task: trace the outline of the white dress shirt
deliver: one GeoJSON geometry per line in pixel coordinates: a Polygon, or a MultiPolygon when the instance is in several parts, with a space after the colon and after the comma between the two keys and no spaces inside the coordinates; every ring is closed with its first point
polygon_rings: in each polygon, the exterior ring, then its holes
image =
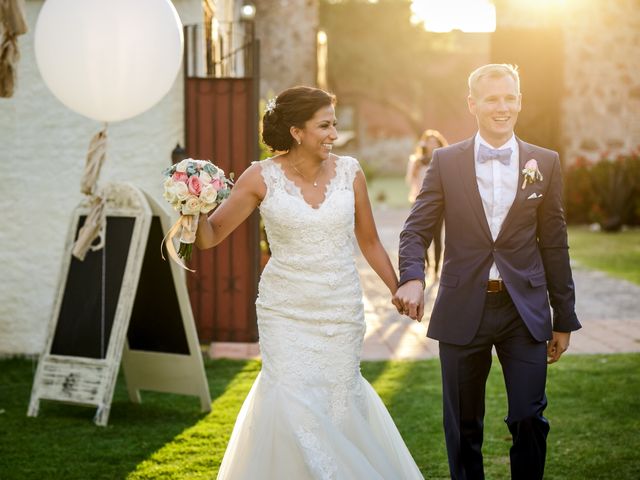
{"type": "MultiPolygon", "coordinates": [[[[478,132],[475,138],[474,153],[476,177],[487,221],[494,241],[496,240],[502,225],[515,198],[518,186],[519,168],[519,148],[514,135],[498,149],[512,148],[512,152],[509,165],[505,165],[495,159],[482,163],[477,162],[479,145],[483,144],[489,148],[495,148],[485,141],[478,132]]],[[[489,279],[501,279],[497,266],[493,263],[490,270],[489,279]]]]}

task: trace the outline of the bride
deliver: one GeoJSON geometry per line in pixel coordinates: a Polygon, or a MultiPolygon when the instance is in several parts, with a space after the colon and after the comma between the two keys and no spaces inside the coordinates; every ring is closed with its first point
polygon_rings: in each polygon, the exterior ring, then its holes
{"type": "Polygon", "coordinates": [[[202,249],[216,246],[259,206],[273,255],[262,273],[256,304],[262,361],[262,369],[241,409],[218,474],[218,479],[243,480],[362,480],[407,480],[423,478],[380,398],[360,373],[360,357],[365,328],[361,288],[354,258],[354,234],[365,259],[394,295],[398,278],[379,240],[367,194],[365,178],[355,158],[332,155],[332,146],[337,137],[333,95],[311,87],[294,87],[283,92],[268,104],[263,121],[263,141],[275,151],[286,152],[252,165],[238,179],[228,199],[208,218],[200,216],[196,245],[202,249]]]}

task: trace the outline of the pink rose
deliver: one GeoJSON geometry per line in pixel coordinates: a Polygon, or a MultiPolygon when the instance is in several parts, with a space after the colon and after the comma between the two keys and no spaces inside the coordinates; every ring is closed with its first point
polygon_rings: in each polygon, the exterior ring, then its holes
{"type": "Polygon", "coordinates": [[[212,187],[217,191],[218,191],[224,187],[224,183],[218,178],[213,178],[211,182],[212,187]]]}
{"type": "Polygon", "coordinates": [[[174,181],[179,182],[187,183],[188,177],[186,173],[184,172],[180,172],[176,171],[173,175],[172,178],[174,181]]]}
{"type": "Polygon", "coordinates": [[[521,189],[525,189],[527,184],[531,184],[537,181],[543,181],[543,174],[539,171],[537,162],[535,159],[531,159],[526,162],[522,172],[524,178],[522,184],[521,189]]]}
{"type": "Polygon", "coordinates": [[[194,175],[193,175],[188,178],[187,183],[188,188],[190,193],[196,196],[199,196],[201,191],[202,186],[198,176],[194,175]]]}

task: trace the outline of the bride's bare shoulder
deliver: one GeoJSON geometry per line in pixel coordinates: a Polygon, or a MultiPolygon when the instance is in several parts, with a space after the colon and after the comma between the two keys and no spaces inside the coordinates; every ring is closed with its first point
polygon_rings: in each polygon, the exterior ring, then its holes
{"type": "Polygon", "coordinates": [[[234,186],[249,190],[255,193],[259,198],[263,198],[266,192],[266,188],[262,174],[262,170],[266,163],[270,159],[253,162],[237,179],[234,186]]]}

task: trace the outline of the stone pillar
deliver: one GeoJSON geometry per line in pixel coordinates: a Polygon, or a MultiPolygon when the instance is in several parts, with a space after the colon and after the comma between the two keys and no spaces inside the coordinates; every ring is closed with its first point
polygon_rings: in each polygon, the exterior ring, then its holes
{"type": "Polygon", "coordinates": [[[605,2],[591,0],[580,2],[571,2],[564,23],[565,41],[565,95],[563,103],[563,128],[566,158],[570,165],[579,155],[596,162],[604,152],[613,155],[626,153],[640,145],[640,14],[637,0],[620,0],[605,2]]]}
{"type": "Polygon", "coordinates": [[[315,86],[317,69],[316,50],[316,41],[319,22],[319,0],[256,0],[256,36],[260,41],[261,46],[260,73],[260,98],[267,98],[287,88],[297,85],[315,86]]]}

